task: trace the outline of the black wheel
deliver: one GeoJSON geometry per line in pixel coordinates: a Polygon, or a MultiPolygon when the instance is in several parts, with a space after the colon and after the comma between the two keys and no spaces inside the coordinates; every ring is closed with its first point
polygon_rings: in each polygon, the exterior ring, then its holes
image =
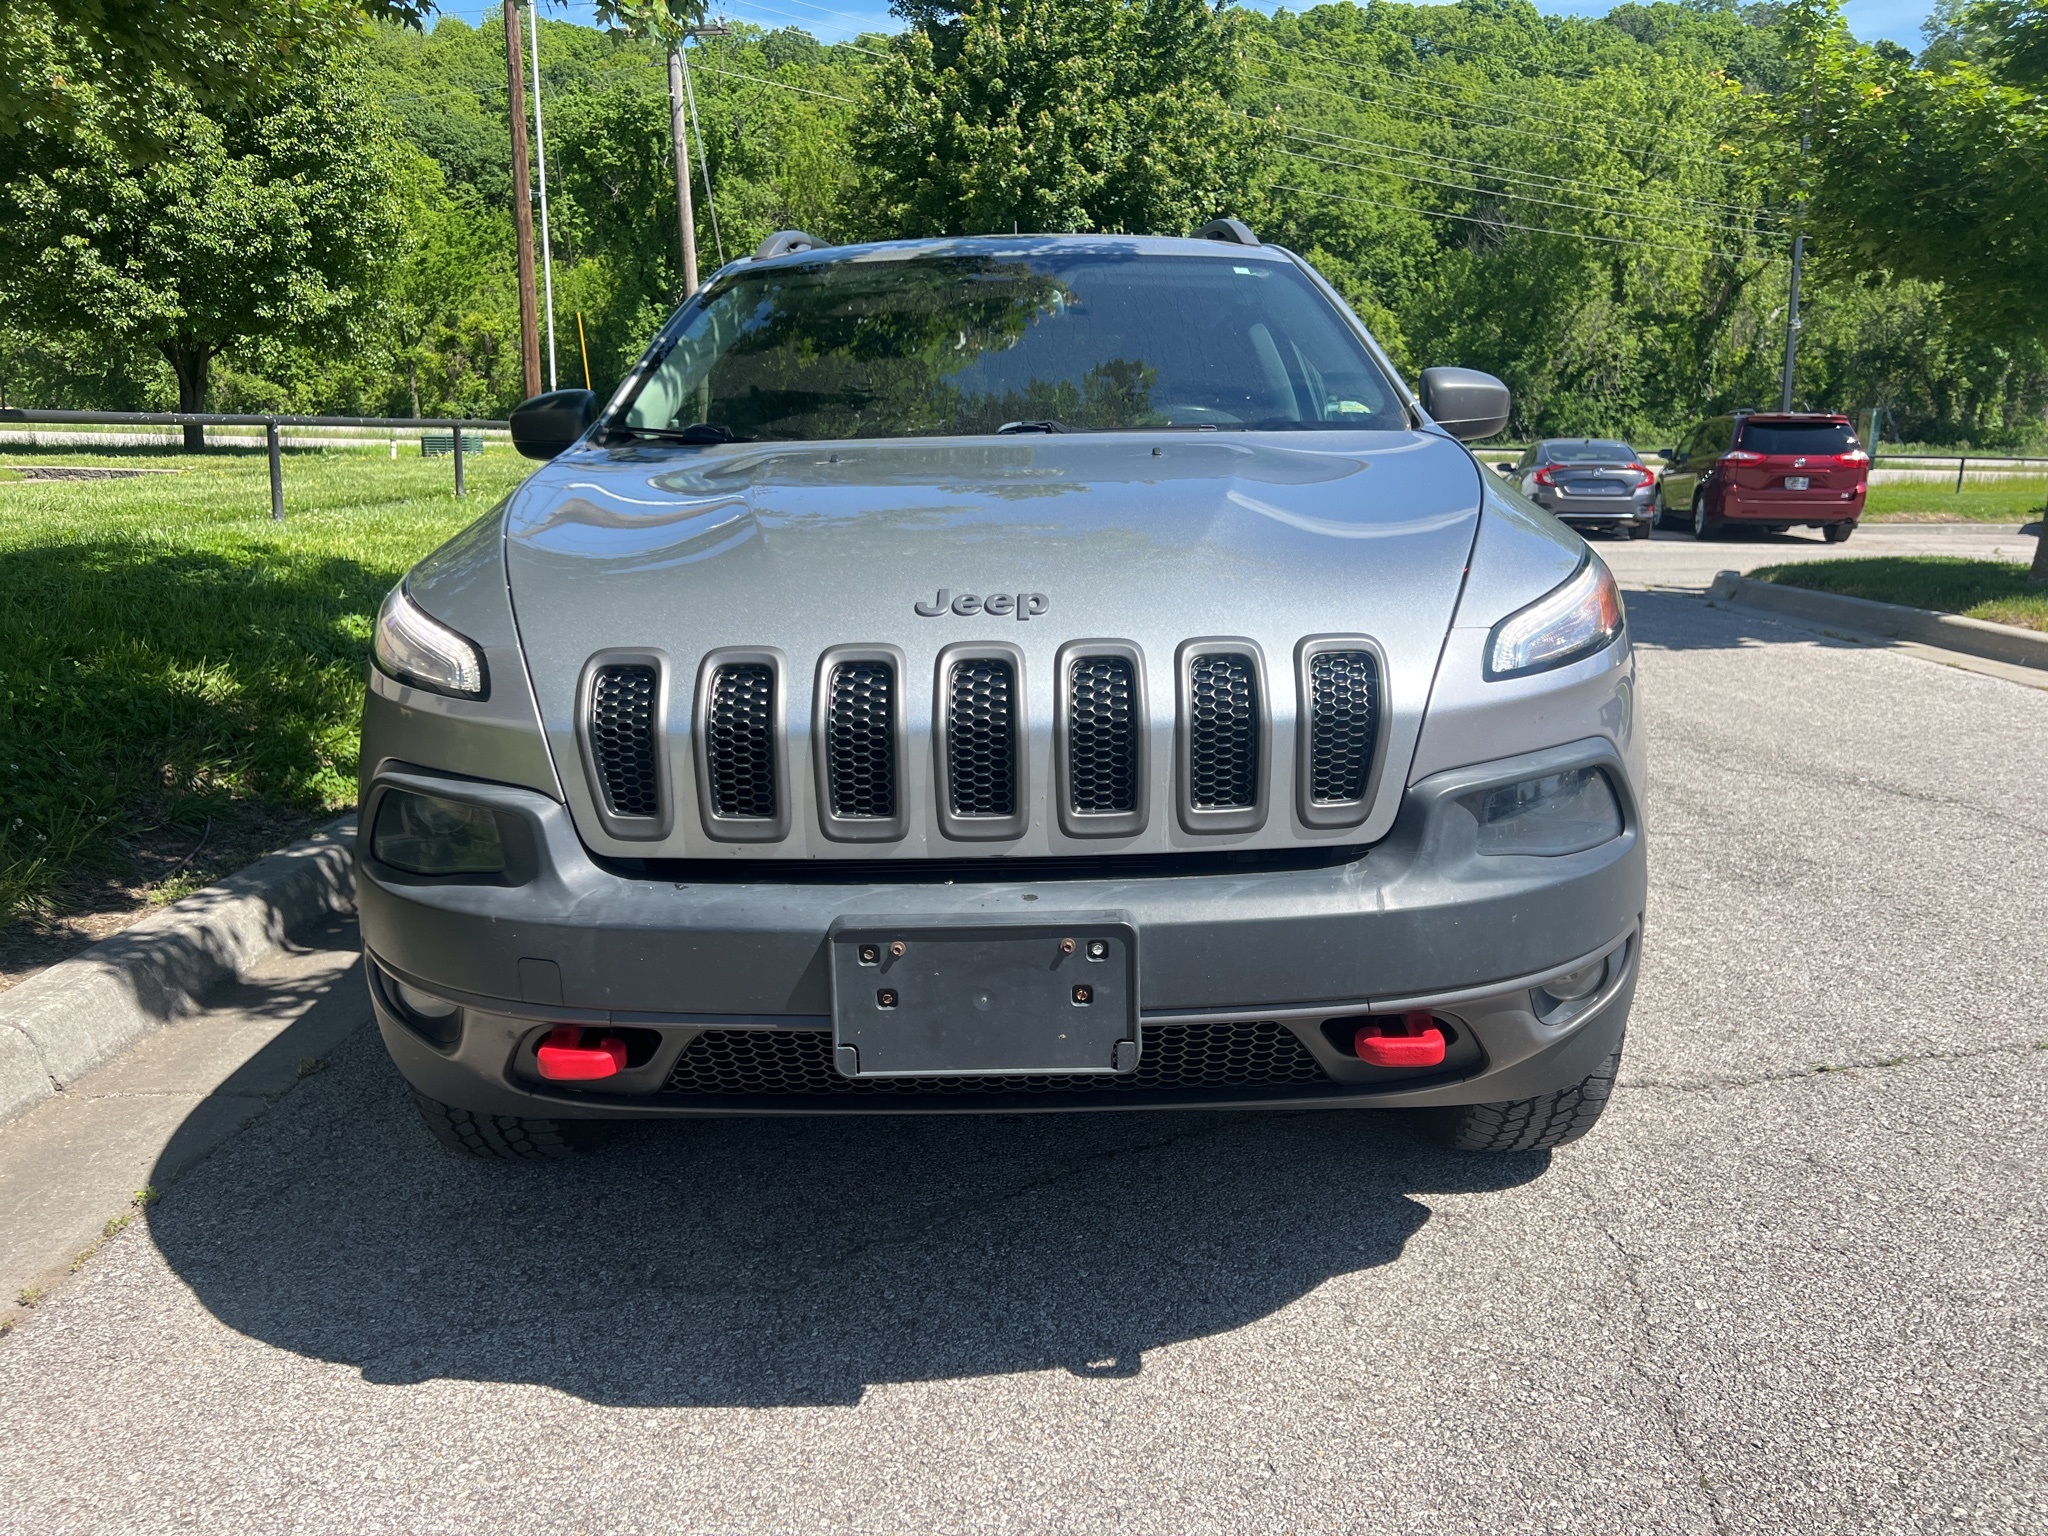
{"type": "Polygon", "coordinates": [[[1719,520],[1711,518],[1707,513],[1703,500],[1696,494],[1694,498],[1691,513],[1691,529],[1694,539],[1704,541],[1716,537],[1723,530],[1719,520]]]}
{"type": "Polygon", "coordinates": [[[1664,500],[1661,484],[1656,492],[1654,526],[1669,530],[1676,530],[1684,527],[1684,518],[1674,511],[1664,500]]]}
{"type": "Polygon", "coordinates": [[[411,1095],[425,1125],[442,1144],[452,1150],[477,1157],[510,1160],[539,1160],[568,1158],[598,1142],[610,1127],[601,1123],[489,1115],[449,1106],[416,1091],[411,1095]]]}
{"type": "Polygon", "coordinates": [[[1433,1124],[1438,1139],[1453,1149],[1471,1151],[1526,1151],[1553,1148],[1576,1140],[1592,1129],[1604,1109],[1618,1073],[1622,1047],[1618,1046],[1600,1067],[1575,1086],[1535,1098],[1511,1102],[1463,1106],[1439,1112],[1433,1124]]]}
{"type": "Polygon", "coordinates": [[[1854,520],[1828,523],[1823,526],[1823,536],[1826,543],[1837,544],[1847,541],[1858,526],[1854,520]]]}
{"type": "Polygon", "coordinates": [[[1647,521],[1638,521],[1628,525],[1627,533],[1630,540],[1646,540],[1650,538],[1652,531],[1652,524],[1647,521]]]}

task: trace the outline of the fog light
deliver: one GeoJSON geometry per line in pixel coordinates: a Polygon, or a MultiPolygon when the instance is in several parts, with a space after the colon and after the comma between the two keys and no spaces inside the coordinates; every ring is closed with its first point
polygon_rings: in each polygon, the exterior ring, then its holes
{"type": "Polygon", "coordinates": [[[1597,768],[1582,768],[1516,783],[1466,797],[1465,802],[1478,820],[1477,851],[1484,855],[1531,855],[1554,856],[1586,851],[1621,835],[1624,826],[1616,798],[1606,774],[1597,768]]]}
{"type": "Polygon", "coordinates": [[[406,1009],[418,1018],[425,1020],[442,1020],[452,1017],[458,1010],[458,1004],[394,979],[393,987],[398,999],[406,1009]]]}
{"type": "Polygon", "coordinates": [[[495,816],[484,808],[438,797],[395,789],[386,792],[379,808],[372,845],[376,859],[399,870],[422,875],[472,875],[501,873],[505,867],[502,841],[495,816]]]}
{"type": "Polygon", "coordinates": [[[1582,999],[1594,993],[1605,978],[1607,962],[1603,959],[1551,979],[1540,989],[1558,1002],[1570,1002],[1582,999]]]}

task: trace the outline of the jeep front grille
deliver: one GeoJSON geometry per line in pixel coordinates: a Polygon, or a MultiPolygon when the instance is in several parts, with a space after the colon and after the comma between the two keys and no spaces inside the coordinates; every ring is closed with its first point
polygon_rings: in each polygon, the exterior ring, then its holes
{"type": "Polygon", "coordinates": [[[1033,1096],[1058,1093],[1174,1091],[1213,1089],[1313,1089],[1331,1082],[1315,1058],[1287,1026],[1271,1021],[1142,1025],[1140,1062],[1135,1073],[873,1079],[845,1079],[833,1066],[833,1034],[828,1030],[708,1029],[683,1049],[664,1086],[666,1092],[719,1097],[872,1096],[939,1098],[966,1096],[1033,1096]]]}
{"type": "Polygon", "coordinates": [[[661,813],[655,738],[658,677],[655,667],[641,664],[601,666],[592,682],[589,727],[590,746],[607,807],[614,816],[652,819],[661,813]]]}
{"type": "Polygon", "coordinates": [[[755,662],[735,662],[718,666],[710,686],[703,726],[706,769],[713,811],[719,817],[766,820],[777,816],[778,787],[775,781],[775,674],[769,666],[755,662]]]}
{"type": "Polygon", "coordinates": [[[1000,657],[965,658],[953,663],[946,692],[947,792],[954,816],[1010,817],[1017,814],[1017,761],[1018,747],[1016,677],[1013,662],[1000,657]]]}
{"type": "Polygon", "coordinates": [[[1198,811],[1248,808],[1257,804],[1260,767],[1259,756],[1260,705],[1257,669],[1251,657],[1242,653],[1220,652],[1195,655],[1189,662],[1187,715],[1188,795],[1190,806],[1198,811]]]}
{"type": "Polygon", "coordinates": [[[897,787],[894,668],[884,660],[861,660],[841,663],[832,669],[825,713],[824,749],[832,815],[836,817],[886,819],[896,816],[897,787]]]}
{"type": "Polygon", "coordinates": [[[1310,738],[1309,797],[1312,804],[1330,805],[1360,802],[1366,794],[1379,722],[1379,686],[1377,661],[1371,652],[1360,650],[1336,650],[1313,653],[1308,659],[1309,731],[1310,738]]]}
{"type": "Polygon", "coordinates": [[[1136,717],[1137,692],[1132,662],[1124,656],[1077,656],[1070,661],[1068,708],[1068,744],[1071,809],[1077,813],[1100,814],[1129,813],[1137,807],[1140,721],[1136,717]]]}

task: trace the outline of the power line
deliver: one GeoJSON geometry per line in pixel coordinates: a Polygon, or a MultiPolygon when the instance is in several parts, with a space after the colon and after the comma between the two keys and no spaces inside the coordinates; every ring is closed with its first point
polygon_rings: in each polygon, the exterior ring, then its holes
{"type": "MultiPolygon", "coordinates": [[[[1562,190],[1581,189],[1624,196],[1642,196],[1642,188],[1521,170],[1495,162],[1443,155],[1427,150],[1354,137],[1319,128],[1298,128],[1288,123],[1285,130],[1291,136],[1322,142],[1319,147],[1337,148],[1357,146],[1375,158],[1400,157],[1453,168],[1459,173],[1492,175],[1534,186],[1550,186],[1562,190]]],[[[1778,213],[1756,206],[1673,194],[1673,200],[1683,205],[1741,215],[1777,219],[1778,213]]]]}
{"type": "MultiPolygon", "coordinates": [[[[758,0],[740,0],[745,8],[769,13],[789,21],[815,25],[806,18],[758,0]]],[[[879,59],[888,60],[892,55],[845,39],[828,42],[820,46],[849,49],[879,59]]],[[[848,13],[828,12],[834,15],[843,15],[848,13]]],[[[793,3],[803,4],[803,0],[793,0],[793,3]]],[[[818,10],[824,8],[812,6],[808,8],[818,10]]]]}
{"type": "MultiPolygon", "coordinates": [[[[1566,210],[1587,215],[1625,218],[1638,217],[1609,207],[1600,207],[1539,197],[1528,193],[1481,187],[1451,182],[1400,171],[1387,167],[1378,167],[1378,173],[1417,183],[1488,197],[1496,197],[1566,210]]],[[[1763,238],[1757,231],[1719,224],[1707,224],[1705,228],[1722,235],[1763,238]]],[[[1345,162],[1290,151],[1296,158],[1348,169],[1345,162]]]]}
{"type": "Polygon", "coordinates": [[[1686,246],[1621,237],[1598,235],[1451,213],[1381,200],[1328,192],[1277,182],[1273,189],[1348,203],[1409,212],[1427,217],[1603,244],[1668,250],[1717,257],[1730,261],[1768,263],[1775,258],[1720,251],[1714,248],[1686,246]]]}

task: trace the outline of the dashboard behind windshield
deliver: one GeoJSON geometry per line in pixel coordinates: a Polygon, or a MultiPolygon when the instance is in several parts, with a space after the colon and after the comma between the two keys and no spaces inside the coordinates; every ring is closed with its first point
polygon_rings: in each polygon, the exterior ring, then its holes
{"type": "Polygon", "coordinates": [[[688,440],[798,441],[1032,431],[1400,429],[1408,423],[1396,392],[1355,332],[1310,280],[1286,259],[1042,252],[827,260],[734,273],[707,294],[613,421],[631,434],[688,436],[688,440]]]}

